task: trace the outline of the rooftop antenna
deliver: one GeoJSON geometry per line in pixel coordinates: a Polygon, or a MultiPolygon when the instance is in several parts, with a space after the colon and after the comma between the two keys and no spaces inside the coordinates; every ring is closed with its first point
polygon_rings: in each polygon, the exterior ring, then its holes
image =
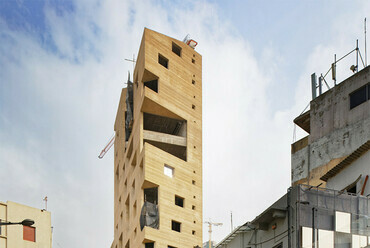
{"type": "Polygon", "coordinates": [[[45,209],[47,212],[47,202],[48,198],[46,195],[43,200],[44,202],[45,200],[45,209]]]}
{"type": "Polygon", "coordinates": [[[133,63],[133,68],[132,73],[134,73],[134,67],[136,62],[135,58],[135,54],[133,54],[133,56],[132,60],[130,59],[125,59],[125,60],[133,63]]]}
{"type": "Polygon", "coordinates": [[[366,35],[366,17],[364,20],[364,27],[365,41],[365,66],[367,66],[367,50],[366,35]]]}

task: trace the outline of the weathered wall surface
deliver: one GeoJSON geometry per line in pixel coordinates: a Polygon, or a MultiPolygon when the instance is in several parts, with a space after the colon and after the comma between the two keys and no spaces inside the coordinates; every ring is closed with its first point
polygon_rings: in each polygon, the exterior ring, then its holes
{"type": "Polygon", "coordinates": [[[319,178],[331,168],[336,163],[350,154],[363,144],[370,139],[370,101],[363,103],[350,110],[350,94],[370,82],[370,66],[354,75],[312,101],[310,109],[310,134],[308,137],[308,144],[304,147],[297,151],[292,151],[291,162],[291,172],[292,184],[298,183],[320,183],[319,178]]]}

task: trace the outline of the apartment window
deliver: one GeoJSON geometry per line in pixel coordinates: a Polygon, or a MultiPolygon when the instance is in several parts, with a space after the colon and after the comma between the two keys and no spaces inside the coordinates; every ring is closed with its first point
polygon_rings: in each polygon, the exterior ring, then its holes
{"type": "Polygon", "coordinates": [[[168,248],[176,248],[176,247],[168,245],[168,248]]]}
{"type": "Polygon", "coordinates": [[[192,230],[192,235],[195,235],[196,233],[196,231],[194,230],[192,230]]]}
{"type": "Polygon", "coordinates": [[[182,207],[184,207],[184,198],[183,198],[179,196],[175,195],[175,205],[182,207]]]}
{"type": "Polygon", "coordinates": [[[32,241],[30,242],[35,242],[35,227],[29,226],[23,226],[23,240],[32,241]]]}
{"type": "Polygon", "coordinates": [[[174,168],[167,165],[164,165],[164,174],[167,176],[172,178],[174,174],[174,168]]]}
{"type": "Polygon", "coordinates": [[[145,243],[145,248],[154,248],[154,242],[149,242],[151,243],[145,243]]]}
{"type": "Polygon", "coordinates": [[[195,205],[192,205],[192,210],[195,210],[196,209],[195,205]]]}
{"type": "Polygon", "coordinates": [[[172,42],[172,52],[173,52],[177,55],[181,57],[181,49],[182,51],[181,47],[176,44],[177,43],[172,42]]]}
{"type": "Polygon", "coordinates": [[[192,63],[195,64],[195,59],[192,59],[192,63]]]}
{"type": "Polygon", "coordinates": [[[158,63],[162,65],[163,66],[168,69],[168,59],[162,55],[160,54],[158,54],[158,63]]]}
{"type": "Polygon", "coordinates": [[[171,227],[172,230],[179,232],[181,232],[181,223],[176,221],[172,220],[171,227]]]}
{"type": "Polygon", "coordinates": [[[365,102],[368,100],[369,100],[370,96],[369,97],[370,88],[369,84],[368,84],[351,93],[350,96],[350,109],[352,109],[365,102]]]}

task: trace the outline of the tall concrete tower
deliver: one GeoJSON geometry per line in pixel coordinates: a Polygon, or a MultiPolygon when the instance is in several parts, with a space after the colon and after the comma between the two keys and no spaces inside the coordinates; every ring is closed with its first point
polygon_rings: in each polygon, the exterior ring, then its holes
{"type": "Polygon", "coordinates": [[[202,57],[190,46],[185,43],[145,28],[133,76],[133,82],[128,81],[127,86],[122,91],[114,128],[116,133],[114,149],[114,240],[111,248],[135,248],[139,247],[152,248],[193,248],[202,245],[202,57]]]}

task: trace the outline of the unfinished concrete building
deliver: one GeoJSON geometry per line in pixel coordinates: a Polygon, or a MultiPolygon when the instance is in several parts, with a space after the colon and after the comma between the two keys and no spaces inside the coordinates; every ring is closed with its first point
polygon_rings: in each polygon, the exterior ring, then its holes
{"type": "Polygon", "coordinates": [[[202,245],[202,56],[191,47],[192,40],[186,43],[145,28],[133,76],[133,82],[128,81],[127,86],[122,92],[114,127],[116,134],[114,148],[114,238],[111,248],[135,248],[139,247],[152,248],[193,248],[202,245]]]}
{"type": "Polygon", "coordinates": [[[259,215],[255,219],[240,226],[223,239],[216,247],[221,248],[258,248],[262,247],[283,248],[361,248],[370,247],[370,185],[368,181],[370,170],[370,66],[362,70],[311,101],[310,110],[296,118],[294,122],[310,134],[292,145],[292,186],[286,194],[259,215]]]}
{"type": "MultiPolygon", "coordinates": [[[[313,185],[320,185],[324,186],[329,177],[324,175],[333,169],[338,171],[338,165],[345,163],[347,164],[351,163],[367,151],[369,146],[370,134],[370,67],[367,67],[360,71],[311,101],[310,104],[310,110],[297,117],[294,121],[297,125],[307,132],[309,135],[294,143],[291,148],[292,152],[291,160],[292,164],[292,185],[303,183],[313,185]]],[[[360,187],[355,188],[351,187],[351,189],[354,193],[358,193],[360,187]]],[[[357,181],[362,184],[365,179],[365,174],[357,181]]],[[[358,176],[355,177],[349,185],[342,187],[344,189],[356,180],[358,176]]]]}

